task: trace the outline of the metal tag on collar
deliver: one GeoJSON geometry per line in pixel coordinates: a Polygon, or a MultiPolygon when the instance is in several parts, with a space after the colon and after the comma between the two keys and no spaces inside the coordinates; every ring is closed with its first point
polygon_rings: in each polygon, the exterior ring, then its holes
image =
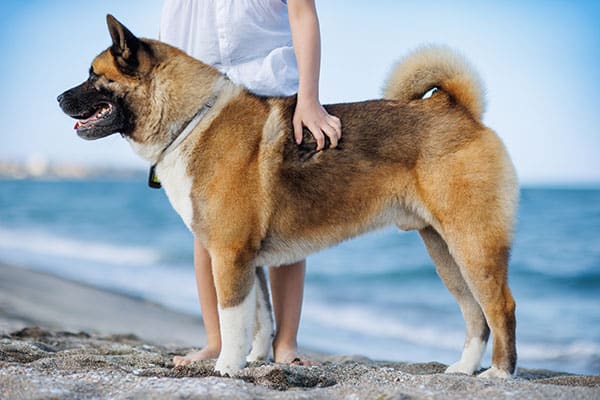
{"type": "Polygon", "coordinates": [[[150,168],[149,172],[148,181],[148,186],[151,188],[156,189],[160,189],[162,186],[160,181],[157,176],[155,172],[155,169],[156,165],[152,165],[150,168]]]}

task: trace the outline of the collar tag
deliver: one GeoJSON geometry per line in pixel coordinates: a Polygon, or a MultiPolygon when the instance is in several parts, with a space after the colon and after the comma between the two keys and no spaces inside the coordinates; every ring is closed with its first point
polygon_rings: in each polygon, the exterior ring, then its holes
{"type": "Polygon", "coordinates": [[[148,181],[148,186],[151,188],[156,189],[160,189],[162,186],[160,181],[157,176],[155,172],[155,169],[156,165],[152,165],[150,168],[149,172],[148,181]]]}

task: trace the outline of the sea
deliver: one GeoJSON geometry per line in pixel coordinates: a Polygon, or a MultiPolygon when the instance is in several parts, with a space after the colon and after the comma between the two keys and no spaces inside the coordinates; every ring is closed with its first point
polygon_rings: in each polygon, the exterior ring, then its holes
{"type": "MultiPolygon", "coordinates": [[[[169,204],[163,191],[147,188],[142,177],[125,179],[57,180],[0,180],[0,261],[41,271],[157,303],[171,309],[199,316],[200,311],[194,282],[192,236],[169,204]]],[[[452,363],[459,359],[464,339],[464,323],[457,304],[441,282],[418,234],[389,228],[353,239],[309,257],[299,343],[304,348],[336,354],[356,354],[379,360],[452,363]]],[[[527,187],[522,189],[515,241],[510,263],[509,280],[517,305],[517,335],[519,367],[544,368],[582,374],[600,374],[600,186],[584,188],[527,187]]],[[[491,349],[489,344],[482,365],[489,366],[491,349]]]]}

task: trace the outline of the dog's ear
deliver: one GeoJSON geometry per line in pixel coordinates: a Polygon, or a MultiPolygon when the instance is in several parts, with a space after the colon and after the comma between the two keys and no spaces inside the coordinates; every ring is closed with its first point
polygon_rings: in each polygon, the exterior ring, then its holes
{"type": "Polygon", "coordinates": [[[113,42],[110,51],[114,58],[117,65],[122,72],[132,75],[136,72],[139,64],[138,53],[141,41],[134,35],[122,24],[115,18],[109,14],[107,16],[107,24],[113,42]]]}

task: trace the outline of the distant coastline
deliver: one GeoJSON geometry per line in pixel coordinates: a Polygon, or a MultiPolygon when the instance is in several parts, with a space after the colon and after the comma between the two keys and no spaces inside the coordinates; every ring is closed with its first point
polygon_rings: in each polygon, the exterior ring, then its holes
{"type": "MultiPolygon", "coordinates": [[[[83,163],[49,161],[43,157],[35,156],[23,161],[0,160],[0,180],[15,180],[28,179],[51,180],[75,180],[98,179],[113,179],[117,180],[128,179],[146,179],[147,171],[140,167],[87,165],[83,163]]],[[[574,180],[558,180],[556,181],[527,181],[519,183],[522,189],[548,189],[595,190],[600,189],[600,181],[574,180]]]]}
{"type": "Polygon", "coordinates": [[[57,162],[51,162],[41,158],[35,157],[25,161],[10,161],[0,160],[0,179],[12,179],[16,180],[25,179],[41,179],[39,180],[70,179],[78,180],[103,178],[110,179],[120,179],[143,178],[147,172],[139,168],[129,167],[102,167],[77,163],[57,162]]]}

